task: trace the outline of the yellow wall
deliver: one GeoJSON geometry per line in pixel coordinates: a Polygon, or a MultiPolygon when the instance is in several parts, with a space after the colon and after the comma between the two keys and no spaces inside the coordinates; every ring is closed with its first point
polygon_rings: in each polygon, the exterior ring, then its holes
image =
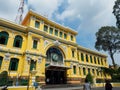
{"type": "MultiPolygon", "coordinates": [[[[8,42],[7,45],[4,45],[0,44],[1,48],[2,46],[2,51],[0,51],[0,56],[5,57],[6,52],[7,53],[10,53],[10,59],[13,58],[18,58],[19,60],[18,70],[16,71],[9,71],[9,75],[12,76],[27,76],[29,75],[29,71],[30,65],[26,59],[27,55],[29,55],[31,59],[37,61],[36,65],[36,69],[37,73],[36,76],[46,77],[45,76],[45,72],[46,56],[46,52],[49,48],[54,46],[55,47],[59,48],[63,54],[64,58],[65,66],[71,67],[71,69],[67,70],[67,77],[72,78],[85,78],[88,72],[88,68],[89,68],[91,73],[93,68],[95,70],[95,74],[91,74],[96,78],[102,79],[106,78],[110,79],[110,76],[107,75],[107,77],[101,76],[102,75],[97,76],[96,70],[100,69],[100,67],[108,67],[107,58],[107,56],[91,50],[84,48],[80,46],[76,43],[76,38],[77,32],[73,31],[68,28],[61,26],[47,19],[45,19],[40,16],[38,17],[31,14],[30,17],[26,17],[25,20],[26,22],[22,25],[26,25],[24,28],[23,26],[14,24],[15,27],[12,26],[13,23],[5,21],[3,21],[4,25],[5,26],[0,26],[0,32],[3,31],[4,31],[8,32],[9,36],[8,42]],[[17,48],[13,47],[13,45],[14,39],[16,35],[20,35],[23,37],[22,48],[17,48]],[[61,37],[49,34],[49,28],[52,27],[53,27],[53,33],[55,29],[56,29],[60,30],[57,32],[62,32],[67,34],[67,38],[65,40],[63,35],[61,39],[61,37]],[[33,41],[34,39],[39,41],[38,42],[37,49],[33,49],[33,41]],[[35,28],[35,21],[41,22],[39,28],[35,28]],[[45,32],[44,29],[44,24],[48,25],[48,32],[45,32]],[[76,66],[76,74],[73,73],[73,66],[76,66]],[[81,53],[83,53],[84,57],[84,61],[81,60],[81,53]],[[83,68],[87,69],[86,70],[86,75],[83,75],[83,68]],[[55,44],[55,41],[57,41],[61,44],[57,46],[55,44]],[[38,58],[41,57],[42,59],[40,63],[38,63],[38,58]],[[86,60],[86,55],[88,55],[88,63],[86,60]],[[92,64],[90,61],[90,56],[92,56],[92,64]],[[73,41],[71,41],[71,35],[73,35],[73,41]],[[72,57],[72,51],[74,51],[74,57],[72,57]],[[94,60],[94,56],[96,59],[96,65],[94,61],[94,60]],[[98,64],[98,57],[100,61],[100,64],[98,64]],[[101,59],[103,61],[103,65],[101,61],[101,59]],[[82,71],[79,71],[79,67],[80,69],[82,71]],[[81,74],[78,73],[81,72],[81,74]],[[20,30],[18,29],[21,28],[20,30]],[[106,64],[105,62],[106,60],[106,64]]],[[[0,71],[0,72],[6,70],[8,71],[10,60],[7,61],[3,59],[2,65],[0,71]]]]}

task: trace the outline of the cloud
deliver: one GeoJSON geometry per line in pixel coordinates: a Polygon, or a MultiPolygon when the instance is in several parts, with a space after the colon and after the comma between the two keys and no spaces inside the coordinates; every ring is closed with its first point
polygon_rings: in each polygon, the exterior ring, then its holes
{"type": "Polygon", "coordinates": [[[31,8],[38,12],[38,13],[42,13],[40,14],[45,15],[49,17],[50,18],[51,18],[54,12],[57,11],[57,10],[59,6],[63,1],[64,0],[29,0],[28,3],[29,6],[33,6],[31,8]]]}
{"type": "Polygon", "coordinates": [[[17,10],[19,6],[19,0],[0,0],[0,17],[11,20],[14,20],[16,16],[17,10]],[[6,4],[6,2],[7,2],[7,3],[6,4]]]}
{"type": "MultiPolygon", "coordinates": [[[[95,34],[101,26],[115,26],[116,22],[114,15],[112,14],[113,8],[113,7],[115,0],[78,0],[80,1],[72,0],[68,0],[68,6],[66,7],[65,8],[63,12],[59,13],[57,13],[56,18],[61,22],[67,22],[63,24],[67,25],[65,24],[67,23],[74,22],[74,23],[73,23],[69,25],[71,28],[74,27],[75,22],[74,20],[76,20],[77,23],[79,23],[77,27],[75,28],[74,29],[78,31],[77,42],[81,45],[88,48],[95,50],[94,46],[95,40],[96,42],[95,37],[96,39],[95,34]]],[[[118,61],[118,55],[120,58],[120,53],[119,55],[117,54],[115,58],[116,60],[117,63],[118,61]]],[[[109,56],[108,60],[109,58],[109,62],[111,65],[111,61],[109,56]]]]}
{"type": "MultiPolygon", "coordinates": [[[[24,12],[23,17],[27,13],[28,9],[32,9],[39,13],[40,14],[48,16],[48,18],[49,18],[55,21],[64,25],[72,28],[77,31],[78,31],[77,42],[82,46],[95,50],[94,46],[95,40],[95,34],[101,26],[107,26],[105,25],[113,26],[113,25],[115,26],[116,21],[114,15],[112,14],[114,2],[116,0],[26,0],[29,2],[25,3],[24,12]]],[[[20,4],[20,0],[0,0],[0,17],[3,18],[14,21],[18,12],[19,4],[20,4]]],[[[116,56],[116,61],[118,61],[118,59],[120,56],[120,54],[119,54],[117,55],[116,56]]]]}

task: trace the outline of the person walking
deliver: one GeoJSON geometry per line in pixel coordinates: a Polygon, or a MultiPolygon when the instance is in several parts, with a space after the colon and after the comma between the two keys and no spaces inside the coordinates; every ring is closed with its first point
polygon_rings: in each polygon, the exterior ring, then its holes
{"type": "Polygon", "coordinates": [[[85,83],[83,87],[83,90],[91,90],[91,88],[90,84],[87,79],[85,79],[85,83]]]}
{"type": "Polygon", "coordinates": [[[105,89],[106,90],[112,90],[113,87],[112,86],[109,80],[106,80],[105,89]]]}

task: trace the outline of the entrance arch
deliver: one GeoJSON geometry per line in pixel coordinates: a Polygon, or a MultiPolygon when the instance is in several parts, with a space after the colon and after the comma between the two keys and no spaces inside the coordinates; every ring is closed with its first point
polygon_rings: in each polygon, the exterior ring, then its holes
{"type": "Polygon", "coordinates": [[[64,55],[62,51],[57,47],[50,47],[46,52],[46,57],[47,55],[46,62],[46,67],[45,74],[46,80],[46,84],[65,84],[66,82],[66,68],[64,66],[64,55]]]}

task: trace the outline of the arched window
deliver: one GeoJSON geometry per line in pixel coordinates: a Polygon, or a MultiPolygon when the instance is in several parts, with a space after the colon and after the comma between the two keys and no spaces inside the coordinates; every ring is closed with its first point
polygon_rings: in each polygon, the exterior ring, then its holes
{"type": "Polygon", "coordinates": [[[81,60],[84,61],[84,56],[82,52],[81,55],[81,60]]]}
{"type": "Polygon", "coordinates": [[[11,58],[9,66],[9,70],[17,71],[18,67],[19,59],[15,58],[11,58]]]}
{"type": "Polygon", "coordinates": [[[0,56],[0,69],[1,69],[3,58],[4,57],[0,56]]]}
{"type": "Polygon", "coordinates": [[[73,66],[73,73],[76,74],[76,66],[73,66]]]}
{"type": "Polygon", "coordinates": [[[7,32],[3,31],[1,32],[0,33],[0,44],[2,44],[7,45],[9,34],[7,32]]]}
{"type": "Polygon", "coordinates": [[[83,68],[83,74],[86,75],[86,70],[87,69],[83,68]]]}
{"type": "Polygon", "coordinates": [[[15,37],[13,46],[16,47],[17,47],[21,48],[23,39],[21,36],[18,35],[16,36],[15,37]]]}
{"type": "Polygon", "coordinates": [[[63,56],[61,52],[58,48],[56,48],[52,47],[48,49],[46,54],[47,56],[47,61],[53,60],[55,62],[62,62],[63,60],[63,56]]]}

